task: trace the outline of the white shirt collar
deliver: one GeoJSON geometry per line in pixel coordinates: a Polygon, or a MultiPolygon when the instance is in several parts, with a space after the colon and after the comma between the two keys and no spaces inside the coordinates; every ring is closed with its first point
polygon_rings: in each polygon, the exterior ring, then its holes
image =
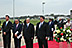
{"type": "Polygon", "coordinates": [[[39,22],[42,24],[45,22],[43,21],[44,22],[39,22]]]}
{"type": "Polygon", "coordinates": [[[9,20],[5,22],[7,23],[5,24],[8,24],[9,20]]]}
{"type": "Polygon", "coordinates": [[[52,21],[50,21],[49,25],[50,25],[52,21]]]}
{"type": "Polygon", "coordinates": [[[27,23],[27,25],[28,27],[30,23],[27,23]]]}
{"type": "Polygon", "coordinates": [[[16,24],[16,26],[20,25],[18,24],[20,23],[16,24]]]}
{"type": "Polygon", "coordinates": [[[45,21],[41,22],[40,21],[39,28],[41,27],[41,26],[44,22],[45,21]]]}
{"type": "Polygon", "coordinates": [[[8,21],[10,20],[6,21],[6,22],[10,22],[8,21]]]}

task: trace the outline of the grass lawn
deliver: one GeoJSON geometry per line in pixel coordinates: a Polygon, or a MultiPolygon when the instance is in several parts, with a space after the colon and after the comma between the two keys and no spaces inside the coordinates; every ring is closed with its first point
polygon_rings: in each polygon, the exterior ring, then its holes
{"type": "MultiPolygon", "coordinates": [[[[35,25],[39,22],[41,21],[38,19],[31,19],[30,22],[35,25]]],[[[2,25],[5,20],[6,19],[4,19],[0,19],[1,23],[2,25]]],[[[9,20],[13,23],[14,23],[14,20],[12,19],[9,20]]],[[[25,20],[26,19],[21,19],[19,20],[23,22],[25,20]]],[[[45,22],[48,22],[50,20],[45,20],[45,22]]],[[[71,18],[71,20],[72,20],[72,19],[71,18]]]]}
{"type": "Polygon", "coordinates": [[[71,20],[72,20],[72,19],[71,18],[71,20]]]}
{"type": "MultiPolygon", "coordinates": [[[[35,25],[39,22],[41,21],[38,19],[31,19],[30,22],[35,25]]],[[[4,19],[0,19],[1,23],[2,25],[5,20],[6,19],[4,19]]],[[[10,19],[11,22],[14,23],[14,20],[10,19]]],[[[20,21],[24,21],[26,19],[20,19],[20,21]]],[[[48,20],[45,20],[45,22],[48,22],[48,20]]]]}

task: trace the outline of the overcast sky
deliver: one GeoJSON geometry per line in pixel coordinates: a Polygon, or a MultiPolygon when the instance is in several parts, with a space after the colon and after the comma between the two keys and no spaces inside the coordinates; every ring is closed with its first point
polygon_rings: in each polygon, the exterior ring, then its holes
{"type": "MultiPolygon", "coordinates": [[[[31,15],[38,14],[42,14],[42,2],[44,1],[45,3],[45,14],[55,13],[56,14],[69,14],[69,11],[72,7],[72,0],[19,0],[15,0],[15,16],[26,15],[31,15]]],[[[6,14],[10,14],[8,15],[12,16],[12,9],[13,11],[12,6],[13,1],[12,3],[13,0],[0,0],[0,17],[5,15],[6,14]]]]}

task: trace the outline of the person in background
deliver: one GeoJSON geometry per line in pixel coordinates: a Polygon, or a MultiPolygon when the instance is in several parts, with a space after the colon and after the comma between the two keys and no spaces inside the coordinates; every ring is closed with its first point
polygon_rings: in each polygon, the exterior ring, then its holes
{"type": "Polygon", "coordinates": [[[70,19],[66,20],[68,21],[66,24],[66,29],[68,27],[72,27],[72,22],[71,24],[70,19]]]}
{"type": "Polygon", "coordinates": [[[61,27],[64,28],[64,26],[67,22],[66,20],[64,23],[64,20],[60,18],[57,24],[57,25],[60,30],[61,27]]]}
{"type": "Polygon", "coordinates": [[[1,22],[0,20],[0,24],[1,26],[1,22]]]}
{"type": "Polygon", "coordinates": [[[35,37],[39,39],[38,40],[39,48],[43,48],[44,45],[44,48],[48,48],[48,42],[47,42],[49,34],[49,28],[46,22],[44,21],[45,17],[44,16],[40,16],[40,21],[41,22],[37,23],[36,30],[36,36],[38,37],[35,37]]]}
{"type": "Polygon", "coordinates": [[[20,48],[22,35],[21,33],[22,29],[22,25],[20,24],[18,19],[16,19],[14,24],[13,27],[13,35],[15,46],[15,48],[20,48]]]}
{"type": "Polygon", "coordinates": [[[26,20],[25,19],[24,24],[26,24],[26,20]]]}
{"type": "Polygon", "coordinates": [[[54,23],[51,18],[50,20],[49,18],[49,22],[48,23],[50,31],[49,36],[50,39],[48,39],[53,41],[53,31],[55,30],[54,23]]]}
{"type": "Polygon", "coordinates": [[[55,18],[54,24],[57,25],[58,22],[55,18]]]}
{"type": "Polygon", "coordinates": [[[2,26],[3,38],[4,48],[11,48],[11,31],[12,27],[11,29],[12,25],[12,22],[10,21],[9,20],[10,17],[7,15],[6,16],[6,21],[2,23],[4,24],[2,26]]]}
{"type": "Polygon", "coordinates": [[[33,48],[33,44],[34,34],[34,26],[31,22],[30,24],[30,18],[27,18],[25,23],[23,27],[23,38],[25,39],[26,47],[27,48],[33,48]]]}
{"type": "Polygon", "coordinates": [[[57,25],[60,30],[61,27],[64,28],[64,26],[61,18],[60,18],[57,24],[57,25]]]}

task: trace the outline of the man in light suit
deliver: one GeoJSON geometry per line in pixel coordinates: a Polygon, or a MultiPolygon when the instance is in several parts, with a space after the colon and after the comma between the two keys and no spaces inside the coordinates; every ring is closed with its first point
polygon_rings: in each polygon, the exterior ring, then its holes
{"type": "Polygon", "coordinates": [[[9,16],[7,14],[6,17],[6,21],[3,23],[2,28],[3,32],[2,30],[3,34],[3,38],[4,48],[12,48],[10,47],[11,43],[11,34],[12,24],[9,20],[9,16]]]}
{"type": "Polygon", "coordinates": [[[23,29],[23,36],[25,40],[26,46],[26,48],[33,48],[33,44],[34,34],[34,26],[31,22],[30,24],[30,19],[28,17],[26,20],[26,24],[24,24],[23,29]]]}
{"type": "Polygon", "coordinates": [[[15,48],[20,48],[22,35],[21,33],[22,29],[22,25],[20,24],[18,18],[17,20],[16,18],[15,23],[13,26],[13,35],[15,46],[15,48]]]}
{"type": "Polygon", "coordinates": [[[41,22],[37,23],[36,30],[36,35],[38,39],[39,48],[43,48],[43,44],[44,46],[44,48],[48,48],[48,44],[47,40],[49,35],[49,27],[45,21],[43,20],[46,19],[42,16],[40,16],[40,21],[41,22]]]}

